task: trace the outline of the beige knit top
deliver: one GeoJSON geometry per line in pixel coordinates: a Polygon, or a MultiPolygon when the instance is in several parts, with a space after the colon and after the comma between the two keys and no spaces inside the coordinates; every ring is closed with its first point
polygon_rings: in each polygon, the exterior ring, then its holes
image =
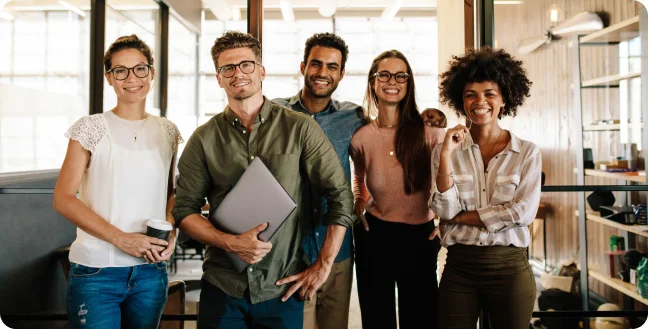
{"type": "MultiPolygon", "coordinates": [[[[372,122],[359,129],[353,137],[351,142],[350,151],[354,166],[354,185],[353,190],[355,200],[360,199],[366,202],[366,211],[382,220],[410,224],[419,224],[426,223],[434,217],[434,213],[429,208],[428,203],[430,196],[430,190],[422,191],[409,195],[405,195],[403,172],[402,166],[395,156],[394,143],[396,128],[379,127],[374,119],[372,122]]],[[[442,142],[445,136],[445,129],[425,126],[426,141],[431,151],[437,144],[442,142]]]]}

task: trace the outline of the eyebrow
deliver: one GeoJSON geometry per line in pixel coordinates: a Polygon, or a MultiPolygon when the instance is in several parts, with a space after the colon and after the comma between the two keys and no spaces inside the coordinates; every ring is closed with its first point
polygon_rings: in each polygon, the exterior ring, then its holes
{"type": "Polygon", "coordinates": [[[312,63],[320,64],[333,65],[338,65],[339,67],[339,63],[338,63],[334,61],[325,63],[322,61],[317,59],[313,59],[309,62],[312,63]]]}
{"type": "MultiPolygon", "coordinates": [[[[497,92],[497,90],[493,89],[489,89],[485,90],[485,92],[497,92]]],[[[464,94],[467,93],[471,92],[478,93],[474,90],[468,90],[464,92],[464,94]]]]}
{"type": "MultiPolygon", "coordinates": [[[[144,64],[144,65],[148,65],[148,63],[140,62],[136,64],[132,67],[136,66],[144,64]]],[[[125,65],[121,65],[122,64],[118,65],[113,66],[115,67],[128,67],[125,65]]]]}

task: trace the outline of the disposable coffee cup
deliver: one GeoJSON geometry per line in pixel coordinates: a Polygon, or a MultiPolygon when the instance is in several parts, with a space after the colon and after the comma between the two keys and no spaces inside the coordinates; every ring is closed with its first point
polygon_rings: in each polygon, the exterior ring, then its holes
{"type": "Polygon", "coordinates": [[[166,241],[173,227],[170,223],[164,220],[160,220],[152,219],[153,220],[148,220],[146,224],[147,228],[146,235],[152,237],[164,240],[166,241]]]}

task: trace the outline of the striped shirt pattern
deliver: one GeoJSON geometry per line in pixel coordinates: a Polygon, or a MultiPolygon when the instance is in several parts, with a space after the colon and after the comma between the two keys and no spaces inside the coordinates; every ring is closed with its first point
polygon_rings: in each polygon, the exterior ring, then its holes
{"type": "Polygon", "coordinates": [[[430,207],[442,219],[450,220],[462,211],[477,211],[486,228],[455,224],[447,225],[445,234],[442,240],[444,247],[458,243],[468,245],[490,246],[497,245],[527,247],[530,242],[529,226],[535,218],[540,201],[542,161],[539,149],[535,144],[521,139],[511,133],[511,140],[505,149],[492,158],[485,171],[479,147],[468,133],[463,143],[451,154],[451,161],[454,185],[443,193],[439,192],[436,185],[436,178],[439,166],[441,146],[433,150],[432,176],[432,195],[430,199],[430,207]]]}

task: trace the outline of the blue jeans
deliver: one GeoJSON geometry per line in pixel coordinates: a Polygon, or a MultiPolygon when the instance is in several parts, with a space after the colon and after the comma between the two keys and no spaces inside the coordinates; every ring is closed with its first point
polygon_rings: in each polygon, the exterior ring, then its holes
{"type": "Polygon", "coordinates": [[[168,280],[166,263],[162,262],[154,264],[147,264],[130,267],[118,267],[94,268],[72,263],[67,288],[67,313],[71,329],[118,329],[122,328],[135,329],[158,329],[160,318],[168,296],[168,280]]]}
{"type": "Polygon", "coordinates": [[[202,279],[198,318],[198,329],[303,329],[304,302],[298,299],[298,292],[292,295],[286,302],[282,302],[280,297],[254,304],[250,302],[249,289],[246,289],[243,298],[231,297],[215,286],[202,279]]]}

